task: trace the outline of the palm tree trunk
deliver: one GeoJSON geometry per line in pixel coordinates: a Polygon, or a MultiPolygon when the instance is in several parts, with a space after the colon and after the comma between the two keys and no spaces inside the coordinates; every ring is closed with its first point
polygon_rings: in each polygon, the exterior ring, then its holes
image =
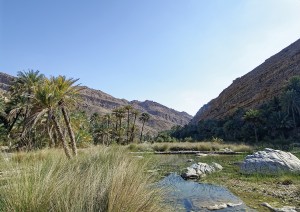
{"type": "Polygon", "coordinates": [[[292,107],[292,112],[293,120],[294,128],[295,130],[297,126],[296,123],[295,112],[293,108],[292,107]]]}
{"type": "Polygon", "coordinates": [[[255,126],[254,129],[255,135],[256,143],[258,143],[258,139],[257,130],[255,126]]]}
{"type": "Polygon", "coordinates": [[[118,142],[120,145],[121,141],[121,136],[122,132],[121,134],[122,126],[121,128],[122,124],[122,117],[120,117],[119,120],[119,127],[118,138],[118,142]]]}
{"type": "Polygon", "coordinates": [[[144,128],[145,121],[143,121],[143,123],[140,137],[140,143],[142,143],[143,130],[144,128]]]}
{"type": "Polygon", "coordinates": [[[67,126],[68,133],[71,141],[71,145],[73,153],[73,155],[77,156],[77,150],[75,138],[70,122],[69,117],[66,110],[64,106],[61,106],[61,110],[63,114],[64,119],[67,126]]]}
{"type": "Polygon", "coordinates": [[[131,131],[130,140],[133,144],[134,139],[135,135],[134,137],[135,125],[137,116],[135,113],[133,125],[131,131]]]}
{"type": "Polygon", "coordinates": [[[53,148],[55,144],[53,138],[51,130],[49,127],[49,123],[48,122],[47,129],[47,130],[49,137],[50,140],[49,145],[50,148],[53,148]]]}
{"type": "Polygon", "coordinates": [[[127,112],[127,137],[126,142],[128,145],[129,141],[129,124],[130,120],[129,117],[130,113],[129,115],[129,109],[127,112]]]}
{"type": "Polygon", "coordinates": [[[67,143],[64,138],[61,128],[55,116],[53,115],[52,114],[52,119],[55,127],[58,134],[58,136],[62,143],[63,148],[68,159],[72,158],[71,157],[71,155],[69,149],[67,145],[67,143]]]}
{"type": "Polygon", "coordinates": [[[54,146],[55,148],[59,147],[58,140],[58,138],[57,133],[58,135],[56,128],[54,128],[53,135],[54,142],[54,146]]]}

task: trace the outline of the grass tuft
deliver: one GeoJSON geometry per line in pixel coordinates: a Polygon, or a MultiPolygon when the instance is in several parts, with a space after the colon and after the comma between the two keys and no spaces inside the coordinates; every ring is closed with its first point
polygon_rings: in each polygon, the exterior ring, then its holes
{"type": "Polygon", "coordinates": [[[56,150],[45,150],[32,153],[17,153],[8,161],[2,160],[0,166],[1,170],[6,170],[6,177],[1,175],[0,200],[0,211],[105,211],[167,211],[162,206],[160,200],[161,192],[150,187],[152,180],[145,172],[146,165],[145,161],[137,160],[129,156],[125,151],[120,148],[112,147],[114,148],[97,148],[81,150],[78,157],[68,161],[62,151],[56,150]]]}

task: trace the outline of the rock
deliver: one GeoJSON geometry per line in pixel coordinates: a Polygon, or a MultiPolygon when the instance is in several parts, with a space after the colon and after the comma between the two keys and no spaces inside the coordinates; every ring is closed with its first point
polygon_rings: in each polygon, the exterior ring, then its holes
{"type": "Polygon", "coordinates": [[[207,209],[210,210],[218,210],[227,208],[227,204],[225,203],[221,204],[218,205],[218,204],[212,206],[208,206],[207,209]]]}
{"type": "Polygon", "coordinates": [[[220,164],[213,162],[212,165],[217,171],[219,171],[223,169],[223,168],[220,164]]]}
{"type": "Polygon", "coordinates": [[[278,150],[274,150],[269,148],[267,148],[263,151],[259,151],[255,153],[252,155],[248,155],[240,167],[241,168],[241,172],[247,174],[257,173],[264,174],[276,174],[286,172],[300,173],[300,161],[297,157],[290,153],[278,150]]]}
{"type": "Polygon", "coordinates": [[[181,176],[185,179],[197,179],[199,177],[196,170],[194,168],[188,167],[187,168],[186,173],[185,173],[181,176]]]}
{"type": "Polygon", "coordinates": [[[145,157],[141,156],[131,156],[138,159],[143,159],[145,157]]]}
{"type": "Polygon", "coordinates": [[[193,162],[195,160],[192,159],[188,159],[187,162],[193,162]]]}
{"type": "Polygon", "coordinates": [[[210,164],[212,165],[207,165],[209,164],[198,162],[200,163],[193,164],[189,167],[187,167],[186,172],[182,174],[182,177],[185,179],[194,179],[206,176],[206,174],[209,174],[218,171],[222,170],[223,167],[219,164],[215,163],[210,164]]]}
{"type": "Polygon", "coordinates": [[[243,205],[243,203],[242,202],[238,203],[234,204],[236,203],[228,203],[214,204],[216,205],[205,207],[209,210],[217,210],[224,209],[228,207],[234,207],[243,205]]]}
{"type": "Polygon", "coordinates": [[[209,155],[207,154],[201,153],[197,153],[196,156],[199,157],[204,157],[209,155]]]}
{"type": "Polygon", "coordinates": [[[223,148],[225,149],[220,149],[221,152],[234,152],[234,151],[228,148],[223,148]]]}
{"type": "Polygon", "coordinates": [[[242,202],[238,203],[235,203],[237,204],[231,203],[227,203],[227,206],[230,207],[234,207],[239,206],[243,204],[242,202]]]}
{"type": "Polygon", "coordinates": [[[299,210],[297,209],[295,208],[297,207],[289,206],[285,206],[282,208],[275,208],[270,205],[271,204],[266,203],[262,203],[261,205],[266,207],[270,209],[275,212],[296,212],[299,210]]]}

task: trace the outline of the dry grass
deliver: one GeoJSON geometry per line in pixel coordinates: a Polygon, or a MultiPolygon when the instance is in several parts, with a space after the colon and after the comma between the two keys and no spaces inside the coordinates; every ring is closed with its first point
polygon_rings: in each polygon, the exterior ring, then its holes
{"type": "Polygon", "coordinates": [[[160,191],[149,187],[153,180],[144,172],[145,166],[145,161],[138,160],[129,156],[120,148],[115,147],[111,148],[99,148],[87,149],[80,151],[78,157],[68,161],[62,151],[56,150],[45,150],[34,153],[20,153],[12,155],[10,160],[1,160],[0,169],[8,171],[0,177],[1,181],[0,194],[0,211],[62,211],[66,212],[71,211],[138,211],[167,211],[161,206],[160,199],[160,191]]]}
{"type": "Polygon", "coordinates": [[[243,144],[231,144],[215,142],[183,142],[179,143],[177,142],[175,143],[165,143],[145,144],[147,143],[139,144],[130,144],[128,148],[132,151],[162,151],[160,152],[169,151],[219,151],[223,149],[228,148],[236,152],[252,152],[253,148],[250,146],[243,144]]]}

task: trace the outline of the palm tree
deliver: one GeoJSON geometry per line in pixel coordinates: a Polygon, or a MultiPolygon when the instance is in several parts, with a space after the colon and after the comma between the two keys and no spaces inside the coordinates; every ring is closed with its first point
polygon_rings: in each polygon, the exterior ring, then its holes
{"type": "Polygon", "coordinates": [[[291,113],[293,120],[294,127],[296,130],[297,125],[296,120],[296,115],[300,115],[300,93],[293,89],[289,90],[287,90],[282,97],[282,102],[283,108],[287,113],[289,116],[291,113]]]}
{"type": "Polygon", "coordinates": [[[111,135],[110,123],[111,121],[111,114],[106,114],[104,115],[104,119],[106,122],[105,126],[106,124],[105,134],[107,137],[107,145],[109,144],[111,135]]]}
{"type": "Polygon", "coordinates": [[[57,117],[58,109],[58,102],[60,101],[61,97],[61,96],[57,89],[55,84],[51,81],[47,80],[45,80],[43,84],[38,86],[34,94],[33,99],[33,104],[32,113],[30,117],[29,116],[29,120],[32,124],[31,127],[34,127],[39,120],[47,114],[48,114],[51,119],[53,123],[59,139],[62,143],[63,148],[68,159],[72,158],[71,157],[70,152],[66,141],[63,134],[59,121],[57,117]]]}
{"type": "Polygon", "coordinates": [[[130,121],[130,112],[131,112],[133,108],[131,105],[127,105],[123,108],[127,111],[127,133],[126,142],[128,145],[129,141],[129,135],[130,121]]]}
{"type": "Polygon", "coordinates": [[[295,76],[289,79],[288,83],[285,90],[287,91],[288,90],[294,90],[298,93],[300,93],[300,76],[298,75],[299,76],[295,76]]]}
{"type": "Polygon", "coordinates": [[[11,96],[9,104],[10,111],[9,112],[7,118],[10,123],[8,130],[8,138],[16,123],[18,123],[18,126],[21,127],[21,136],[18,136],[19,140],[20,138],[19,145],[22,140],[26,134],[26,130],[27,126],[26,126],[32,105],[32,99],[31,97],[34,93],[38,85],[42,84],[45,77],[37,71],[29,70],[30,71],[18,72],[18,76],[10,87],[11,96]]]}
{"type": "Polygon", "coordinates": [[[149,121],[150,117],[151,116],[147,113],[142,113],[139,119],[141,122],[142,120],[142,128],[140,138],[140,142],[142,142],[142,139],[144,127],[145,122],[149,121]]]}
{"type": "Polygon", "coordinates": [[[258,142],[257,127],[260,122],[261,122],[260,115],[260,111],[255,109],[251,109],[247,111],[246,111],[245,115],[243,117],[244,120],[252,124],[254,130],[256,142],[258,142]]]}
{"type": "Polygon", "coordinates": [[[122,120],[125,116],[125,110],[122,108],[116,108],[118,109],[114,109],[113,112],[115,114],[116,120],[116,132],[118,136],[117,138],[117,142],[120,143],[121,143],[122,131],[122,120]]]}
{"type": "Polygon", "coordinates": [[[133,110],[132,113],[134,115],[134,119],[133,124],[131,129],[130,142],[133,142],[134,141],[135,133],[136,121],[138,114],[139,116],[139,111],[137,110],[133,110]]]}
{"type": "Polygon", "coordinates": [[[76,156],[77,155],[77,151],[76,142],[73,130],[70,122],[70,118],[68,114],[67,108],[70,106],[74,105],[79,99],[79,92],[80,90],[78,86],[74,86],[74,85],[78,80],[79,79],[74,79],[72,78],[68,79],[64,76],[60,76],[56,77],[51,77],[50,81],[54,84],[60,99],[59,98],[58,104],[62,112],[67,128],[68,133],[70,138],[72,150],[74,155],[76,156]]]}

